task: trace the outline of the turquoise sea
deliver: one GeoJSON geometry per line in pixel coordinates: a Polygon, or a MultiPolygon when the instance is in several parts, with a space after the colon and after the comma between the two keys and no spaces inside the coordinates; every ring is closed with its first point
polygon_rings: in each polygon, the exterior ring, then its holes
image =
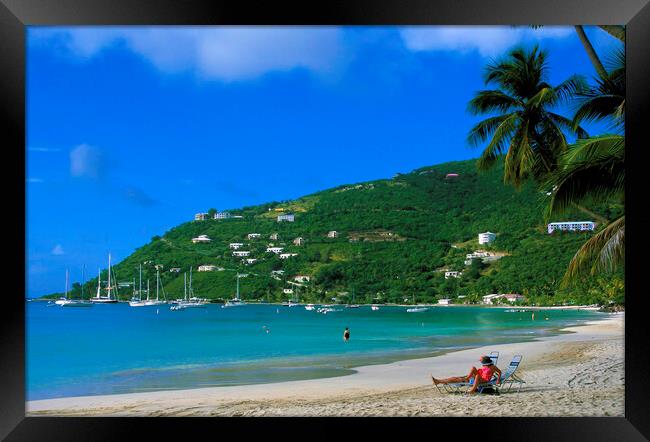
{"type": "Polygon", "coordinates": [[[533,322],[530,312],[507,312],[503,309],[476,307],[433,307],[423,313],[406,313],[406,307],[383,307],[373,312],[368,305],[353,310],[337,306],[335,311],[325,315],[305,310],[303,306],[251,305],[225,309],[214,303],[205,308],[170,311],[168,306],[132,308],[126,303],[98,305],[88,308],[64,308],[43,302],[27,302],[26,341],[27,400],[46,398],[246,384],[338,376],[352,373],[352,367],[432,355],[451,350],[509,342],[524,341],[558,333],[559,328],[605,317],[604,313],[565,310],[537,311],[533,322]],[[343,343],[342,335],[346,326],[350,328],[351,340],[343,343]]]}

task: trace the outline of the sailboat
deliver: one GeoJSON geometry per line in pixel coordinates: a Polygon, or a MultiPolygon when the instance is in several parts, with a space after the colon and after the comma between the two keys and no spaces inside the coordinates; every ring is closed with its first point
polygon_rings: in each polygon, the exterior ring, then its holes
{"type": "Polygon", "coordinates": [[[68,299],[68,297],[69,273],[66,268],[66,278],[65,293],[64,297],[56,301],[55,304],[59,305],[62,307],[89,307],[93,305],[89,302],[83,300],[83,268],[82,272],[81,299],[68,299]]]}
{"type": "MultiPolygon", "coordinates": [[[[413,313],[424,312],[428,310],[428,308],[426,307],[414,307],[406,310],[406,312],[413,313]]],[[[415,294],[413,294],[413,303],[415,306],[415,294]]]]}
{"type": "Polygon", "coordinates": [[[241,276],[238,272],[237,275],[237,284],[236,295],[233,299],[226,301],[222,308],[223,308],[242,306],[246,304],[240,299],[239,292],[239,280],[241,276]]]}
{"type": "Polygon", "coordinates": [[[184,309],[189,308],[205,308],[206,304],[205,300],[195,297],[193,292],[192,285],[192,268],[190,268],[190,276],[189,293],[190,297],[188,299],[187,278],[187,273],[184,274],[184,300],[177,300],[175,304],[170,307],[170,310],[175,311],[184,309]]]}
{"type": "MultiPolygon", "coordinates": [[[[141,307],[146,305],[144,299],[143,301],[141,296],[142,292],[142,266],[140,263],[139,270],[139,288],[137,292],[138,296],[136,297],[134,292],[134,295],[129,303],[130,306],[135,307],[141,307]]],[[[149,295],[149,290],[147,288],[147,299],[149,295]]],[[[135,288],[135,283],[134,285],[134,290],[135,288]]]]}
{"type": "Polygon", "coordinates": [[[154,300],[150,300],[149,297],[149,290],[147,293],[147,299],[144,303],[145,306],[154,306],[158,305],[167,304],[166,296],[164,292],[164,285],[162,288],[163,298],[164,296],[165,300],[160,300],[159,295],[159,290],[161,287],[159,270],[157,270],[156,278],[156,299],[154,300]]]}
{"type": "Polygon", "coordinates": [[[118,294],[117,289],[118,287],[113,274],[113,278],[111,278],[111,255],[109,252],[108,257],[108,280],[105,289],[108,295],[102,297],[101,293],[102,289],[101,284],[101,268],[99,271],[97,291],[96,296],[90,299],[91,302],[96,303],[118,303],[117,296],[118,294]],[[115,291],[115,295],[112,294],[113,290],[115,291]]]}

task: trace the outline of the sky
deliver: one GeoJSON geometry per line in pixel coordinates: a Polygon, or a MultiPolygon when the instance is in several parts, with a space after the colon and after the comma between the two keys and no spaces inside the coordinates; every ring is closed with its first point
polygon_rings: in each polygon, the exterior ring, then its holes
{"type": "MultiPolygon", "coordinates": [[[[596,75],[573,27],[483,27],[477,26],[357,27],[31,27],[27,28],[26,241],[26,297],[39,296],[64,289],[66,268],[72,281],[80,281],[82,266],[86,266],[86,279],[95,275],[99,267],[106,268],[109,251],[117,263],[152,238],[210,208],[222,210],[294,198],[343,184],[386,178],[428,165],[477,157],[482,150],[466,145],[466,133],[482,117],[469,115],[465,107],[476,91],[486,88],[482,78],[484,65],[513,46],[538,44],[549,52],[550,84],[557,84],[573,74],[596,75]]],[[[585,29],[597,52],[603,56],[621,43],[596,27],[585,29]]]]}

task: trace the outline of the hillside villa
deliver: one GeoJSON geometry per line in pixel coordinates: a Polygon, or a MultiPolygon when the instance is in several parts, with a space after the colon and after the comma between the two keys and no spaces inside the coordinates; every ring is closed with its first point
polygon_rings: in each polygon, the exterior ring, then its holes
{"type": "Polygon", "coordinates": [[[248,265],[255,264],[253,263],[257,262],[257,259],[253,258],[248,258],[244,260],[245,264],[248,265]]]}
{"type": "Polygon", "coordinates": [[[242,247],[243,245],[243,243],[230,243],[229,246],[230,249],[232,249],[236,250],[242,247]]]}
{"type": "Polygon", "coordinates": [[[282,252],[283,251],[283,247],[269,247],[266,249],[266,253],[267,252],[278,254],[282,252]]]}
{"type": "Polygon", "coordinates": [[[213,219],[228,219],[232,217],[232,216],[229,212],[223,211],[225,212],[216,212],[213,217],[213,219]]]}
{"type": "Polygon", "coordinates": [[[232,255],[238,257],[247,257],[250,255],[250,251],[242,251],[237,250],[233,251],[232,255]]]}
{"type": "Polygon", "coordinates": [[[269,239],[274,240],[278,240],[279,238],[279,236],[277,232],[272,233],[269,237],[269,239]]]}
{"type": "Polygon", "coordinates": [[[277,220],[277,222],[287,221],[288,222],[294,222],[295,218],[295,215],[293,214],[281,214],[283,215],[278,215],[277,220]]]}
{"type": "Polygon", "coordinates": [[[194,238],[192,238],[192,242],[196,244],[197,243],[206,243],[211,241],[211,239],[206,235],[199,235],[198,237],[194,238]]]}
{"type": "Polygon", "coordinates": [[[297,256],[297,253],[283,253],[279,255],[280,260],[281,259],[288,259],[288,258],[297,256]]]}
{"type": "Polygon", "coordinates": [[[181,269],[179,268],[170,268],[169,271],[171,273],[179,273],[181,269]]]}
{"type": "Polygon", "coordinates": [[[488,232],[478,234],[478,240],[479,244],[487,244],[494,241],[496,238],[496,234],[488,231],[488,232]]]}
{"type": "Polygon", "coordinates": [[[300,246],[304,245],[304,238],[302,237],[298,237],[294,239],[293,242],[294,245],[300,246]]]}
{"type": "Polygon", "coordinates": [[[198,271],[201,272],[207,272],[214,271],[218,269],[218,267],[214,265],[202,265],[198,267],[198,271]]]}
{"type": "Polygon", "coordinates": [[[442,299],[439,299],[437,303],[440,305],[449,305],[451,304],[450,299],[446,298],[442,299]]]}
{"type": "Polygon", "coordinates": [[[257,239],[261,237],[261,234],[257,233],[249,233],[247,236],[247,237],[249,240],[253,239],[257,239]]]}
{"type": "Polygon", "coordinates": [[[300,282],[302,283],[311,281],[310,280],[310,276],[306,275],[297,275],[293,277],[294,282],[295,281],[300,282]]]}
{"type": "Polygon", "coordinates": [[[194,219],[195,221],[206,220],[208,217],[209,216],[208,213],[196,213],[194,219]]]}
{"type": "Polygon", "coordinates": [[[591,221],[571,221],[567,222],[559,222],[549,223],[547,226],[548,233],[551,234],[556,230],[565,231],[593,231],[595,228],[595,223],[591,221]]]}
{"type": "Polygon", "coordinates": [[[462,272],[460,271],[446,271],[445,274],[445,279],[454,278],[458,278],[462,276],[462,272]]]}
{"type": "Polygon", "coordinates": [[[337,231],[329,231],[327,235],[328,238],[337,238],[338,236],[338,235],[337,231]]]}
{"type": "Polygon", "coordinates": [[[471,265],[472,260],[480,258],[484,263],[495,261],[501,258],[501,256],[486,251],[478,250],[470,254],[466,254],[466,259],[464,262],[465,265],[471,265]]]}

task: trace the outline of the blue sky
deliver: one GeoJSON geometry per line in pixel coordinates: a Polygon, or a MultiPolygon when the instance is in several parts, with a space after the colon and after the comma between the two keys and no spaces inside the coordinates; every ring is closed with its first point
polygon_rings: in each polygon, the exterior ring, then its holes
{"type": "MultiPolygon", "coordinates": [[[[466,113],[466,103],[477,90],[483,89],[482,68],[490,60],[517,44],[539,44],[549,51],[552,85],[577,72],[591,78],[595,73],[573,28],[464,27],[85,27],[30,27],[27,32],[27,136],[26,145],[27,239],[27,296],[37,296],[63,289],[67,267],[74,282],[80,279],[83,264],[89,277],[105,266],[109,250],[118,262],[148,240],[210,208],[224,209],[292,198],[342,184],[389,177],[422,166],[477,157],[481,150],[468,148],[464,140],[470,127],[480,119],[466,113]]],[[[598,54],[605,54],[620,43],[598,28],[586,28],[598,54]]]]}

